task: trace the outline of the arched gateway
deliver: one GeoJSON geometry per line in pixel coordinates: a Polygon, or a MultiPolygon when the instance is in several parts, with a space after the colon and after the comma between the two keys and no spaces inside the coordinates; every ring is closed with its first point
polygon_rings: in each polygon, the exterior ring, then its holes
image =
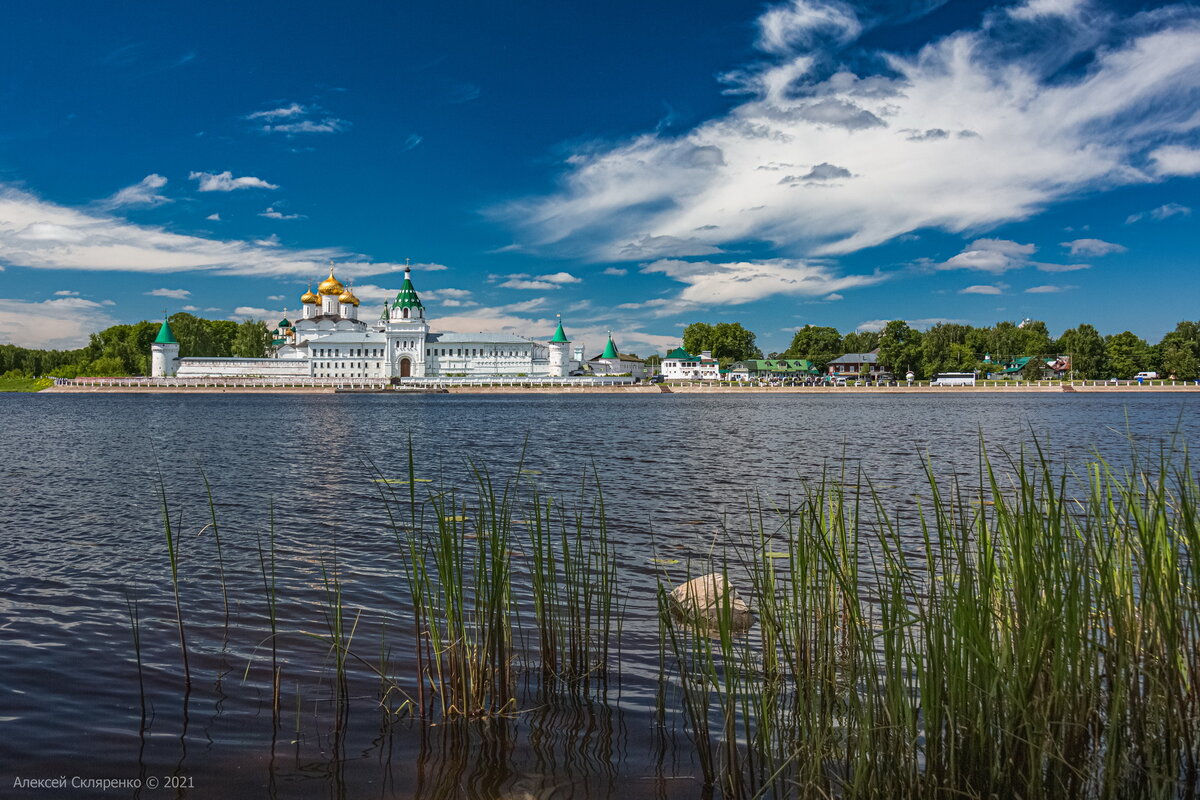
{"type": "Polygon", "coordinates": [[[399,374],[401,378],[411,377],[412,373],[412,362],[410,358],[406,357],[401,357],[399,365],[399,374]]]}

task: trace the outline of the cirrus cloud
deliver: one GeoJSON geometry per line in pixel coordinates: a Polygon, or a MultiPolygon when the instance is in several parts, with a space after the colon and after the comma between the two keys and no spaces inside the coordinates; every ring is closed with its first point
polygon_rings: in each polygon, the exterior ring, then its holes
{"type": "MultiPolygon", "coordinates": [[[[1200,91],[1200,10],[1184,4],[1123,17],[1112,13],[1081,14],[1070,0],[1034,0],[1012,13],[988,13],[977,28],[951,33],[909,54],[867,51],[853,62],[881,65],[869,71],[829,70],[834,54],[864,29],[854,11],[843,3],[797,0],[770,9],[759,19],[759,46],[770,58],[724,76],[730,92],[747,97],[728,112],[677,135],[663,130],[577,149],[565,162],[559,191],[492,210],[520,231],[523,247],[604,262],[694,256],[761,241],[785,256],[847,254],[925,227],[959,233],[1028,218],[1055,202],[1080,194],[1158,179],[1145,169],[1150,144],[1169,135],[1194,136],[1200,125],[1193,102],[1200,91]],[[798,181],[780,183],[779,164],[836,165],[854,178],[818,191],[794,191],[798,181]],[[1056,36],[1034,36],[1051,16],[1056,36]],[[1032,46],[1012,47],[1015,30],[1032,46]]],[[[1192,151],[1159,147],[1155,161],[1160,172],[1185,173],[1192,169],[1192,151]]]]}

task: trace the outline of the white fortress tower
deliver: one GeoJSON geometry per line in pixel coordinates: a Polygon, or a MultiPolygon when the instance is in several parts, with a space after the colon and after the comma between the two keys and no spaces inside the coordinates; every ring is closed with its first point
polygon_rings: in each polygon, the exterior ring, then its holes
{"type": "Polygon", "coordinates": [[[156,338],[151,347],[151,377],[175,377],[179,362],[179,344],[175,338],[166,318],[164,320],[156,338]]]}
{"type": "Polygon", "coordinates": [[[564,377],[567,375],[568,349],[571,341],[566,337],[561,321],[561,315],[559,315],[557,327],[553,337],[548,343],[549,351],[549,367],[548,376],[553,377],[564,377]]]}

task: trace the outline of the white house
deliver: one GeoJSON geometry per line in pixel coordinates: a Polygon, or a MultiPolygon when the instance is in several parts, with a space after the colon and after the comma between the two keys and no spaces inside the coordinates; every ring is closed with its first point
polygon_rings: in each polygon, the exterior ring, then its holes
{"type": "Polygon", "coordinates": [[[662,362],[661,367],[662,374],[666,379],[689,380],[720,380],[720,363],[712,357],[711,351],[704,351],[699,355],[694,356],[680,347],[667,353],[662,362]]]}

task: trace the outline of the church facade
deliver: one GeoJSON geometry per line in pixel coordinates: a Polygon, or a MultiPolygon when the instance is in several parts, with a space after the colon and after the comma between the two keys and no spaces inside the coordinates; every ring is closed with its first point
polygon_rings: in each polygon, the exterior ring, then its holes
{"type": "MultiPolygon", "coordinates": [[[[360,300],[334,276],[333,267],[314,293],[311,288],[301,296],[302,314],[294,323],[284,318],[276,328],[271,357],[259,359],[235,358],[177,358],[178,348],[165,321],[159,340],[153,347],[152,366],[155,377],[299,377],[334,378],[517,377],[565,377],[583,372],[594,374],[583,357],[583,347],[572,347],[560,321],[552,337],[544,342],[510,334],[484,333],[469,334],[433,332],[411,278],[411,268],[405,268],[404,283],[393,300],[386,302],[379,318],[368,323],[359,318],[360,300]]],[[[609,348],[616,351],[610,337],[609,348]]]]}

